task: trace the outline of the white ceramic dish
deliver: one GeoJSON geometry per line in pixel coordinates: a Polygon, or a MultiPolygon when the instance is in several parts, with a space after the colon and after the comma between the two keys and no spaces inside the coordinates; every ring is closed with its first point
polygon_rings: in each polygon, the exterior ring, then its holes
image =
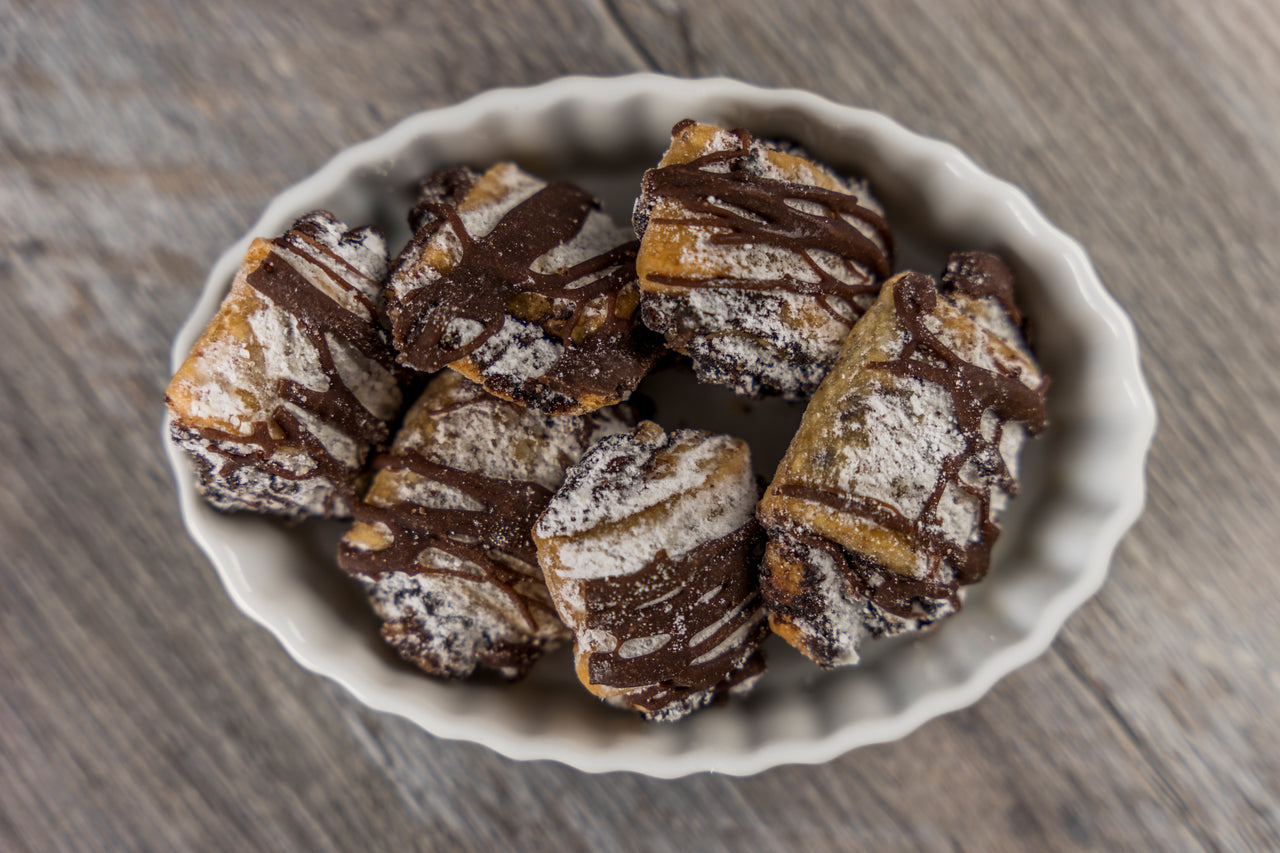
{"type": "Polygon", "coordinates": [[[302,212],[325,207],[352,224],[373,222],[385,230],[396,248],[408,237],[403,218],[416,179],[442,165],[515,159],[537,174],[574,177],[601,195],[615,216],[625,220],[642,171],[664,150],[671,125],[688,116],[800,141],[818,160],[869,178],[896,231],[899,265],[937,273],[950,250],[980,248],[1001,252],[1019,273],[1019,299],[1034,324],[1039,355],[1054,380],[1050,398],[1051,428],[1024,454],[1025,488],[1010,511],[988,580],[971,590],[964,611],[927,636],[873,647],[861,667],[823,673],[782,645],[772,646],[772,669],[748,701],[702,712],[674,725],[654,725],[606,708],[577,686],[563,651],[539,664],[527,680],[513,687],[492,682],[444,684],[401,664],[383,648],[356,587],[338,572],[331,553],[341,528],[327,523],[288,528],[265,519],[215,514],[195,495],[188,460],[170,447],[184,521],[241,609],[273,633],[300,665],[337,681],[371,708],[402,715],[437,736],[479,742],[516,759],[553,759],[589,771],[629,770],[668,778],[703,770],[746,775],[778,764],[823,762],[857,746],[901,738],[931,718],[973,703],[1003,676],[1046,650],[1066,618],[1102,584],[1114,547],[1142,510],[1145,457],[1154,432],[1154,407],[1141,375],[1132,323],[1104,289],[1081,245],[1051,225],[1020,190],[986,173],[954,147],[910,132],[882,115],[836,104],[805,92],[763,89],[724,79],[688,80],[638,75],[618,78],[565,78],[532,88],[491,91],[458,105],[411,116],[380,136],[343,152],[311,177],[278,195],[243,239],[227,250],[212,270],[196,308],[173,343],[174,369],[215,311],[252,236],[279,234],[302,212]]]}

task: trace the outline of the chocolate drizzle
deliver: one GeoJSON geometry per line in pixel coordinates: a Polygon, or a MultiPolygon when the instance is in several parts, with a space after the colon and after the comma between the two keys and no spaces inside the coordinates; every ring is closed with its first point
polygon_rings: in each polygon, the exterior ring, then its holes
{"type": "Polygon", "coordinates": [[[386,442],[389,433],[388,424],[364,406],[340,377],[329,338],[338,337],[371,360],[389,370],[394,370],[394,356],[381,330],[374,321],[375,309],[369,297],[347,279],[362,278],[373,289],[381,286],[304,230],[316,224],[301,219],[294,229],[271,242],[271,251],[244,279],[246,283],[296,320],[299,329],[316,351],[319,367],[328,381],[324,391],[309,388],[287,377],[278,378],[275,390],[280,403],[246,435],[206,427],[193,430],[210,443],[209,449],[225,459],[216,475],[225,480],[247,466],[281,479],[299,481],[323,476],[334,483],[334,491],[325,498],[326,513],[353,500],[353,479],[360,466],[338,459],[289,406],[290,405],[365,445],[386,442]],[[369,317],[361,317],[309,282],[287,256],[300,251],[297,241],[321,254],[327,261],[308,251],[304,259],[365,308],[369,317]],[[300,449],[314,464],[304,471],[293,471],[275,457],[284,448],[300,449]]]}
{"type": "MultiPolygon", "coordinates": [[[[784,291],[815,296],[831,316],[850,326],[891,271],[891,235],[883,217],[858,203],[856,196],[819,187],[764,177],[751,170],[752,136],[744,130],[734,130],[740,144],[736,149],[712,152],[685,163],[674,163],[647,171],[643,179],[643,198],[654,202],[671,199],[693,215],[679,218],[649,218],[647,211],[636,214],[640,231],[655,223],[713,229],[707,242],[722,246],[767,246],[791,251],[803,259],[818,281],[807,281],[788,275],[772,280],[721,276],[711,279],[651,274],[647,278],[654,283],[687,288],[708,287],[765,291],[784,291]],[[843,281],[830,273],[813,257],[814,250],[837,255],[853,282],[843,281]],[[790,202],[816,203],[824,208],[824,214],[811,213],[790,202]],[[849,221],[849,217],[869,226],[878,237],[879,244],[849,221]],[[832,297],[842,298],[854,312],[838,309],[829,302],[832,297]],[[717,164],[728,164],[727,171],[712,170],[717,164]]],[[[672,131],[675,136],[686,126],[683,122],[672,131]]]]}
{"type": "Polygon", "coordinates": [[[399,501],[380,507],[363,501],[354,508],[355,521],[370,525],[385,525],[394,540],[388,547],[377,551],[358,548],[344,540],[339,547],[339,562],[346,572],[376,580],[388,571],[449,576],[491,585],[501,591],[518,610],[530,631],[538,631],[539,618],[534,611],[542,611],[544,620],[556,618],[549,603],[519,590],[520,583],[538,579],[496,558],[493,552],[503,552],[531,565],[537,565],[536,549],[531,537],[532,524],[550,501],[551,491],[534,482],[495,478],[442,465],[415,453],[376,456],[371,464],[374,471],[408,471],[459,492],[482,505],[476,510],[429,508],[410,501],[399,501]],[[418,559],[426,549],[435,549],[478,567],[480,574],[425,564],[418,559]]]}
{"type": "Polygon", "coordinates": [[[552,182],[509,210],[485,237],[472,238],[452,203],[426,196],[414,213],[430,232],[414,240],[420,245],[443,228],[451,230],[462,250],[454,266],[439,278],[401,296],[394,311],[393,331],[402,364],[427,373],[480,354],[482,349],[518,312],[564,348],[553,365],[536,379],[487,373],[488,364],[476,362],[488,390],[547,411],[570,410],[585,393],[615,401],[625,398],[657,357],[657,344],[633,317],[634,304],[624,307],[618,298],[629,285],[634,291],[637,241],[627,242],[561,270],[537,273],[531,265],[552,250],[574,238],[600,203],[572,183],[552,182]],[[477,323],[481,330],[461,341],[455,324],[461,320],[477,323]],[[595,326],[597,316],[586,317],[590,308],[604,315],[595,326]]]}
{"type": "Polygon", "coordinates": [[[620,577],[590,579],[581,583],[587,616],[583,629],[606,631],[618,638],[618,647],[609,652],[595,652],[587,655],[587,667],[592,683],[631,690],[626,701],[650,713],[728,680],[732,683],[745,677],[734,673],[767,634],[756,577],[762,530],[754,518],[734,532],[702,544],[673,560],[663,551],[636,573],[620,577]],[[755,624],[735,643],[709,657],[721,644],[755,620],[755,624]],[[659,647],[645,650],[646,638],[658,638],[659,647]],[[625,656],[629,642],[644,653],[625,656]]]}
{"type": "MultiPolygon", "coordinates": [[[[910,518],[891,505],[871,497],[796,483],[776,484],[772,491],[780,496],[823,504],[843,514],[861,517],[908,539],[929,559],[926,573],[920,578],[906,577],[856,555],[845,554],[836,546],[790,530],[805,546],[824,549],[844,567],[856,593],[891,613],[906,618],[918,617],[921,600],[948,601],[958,607],[957,587],[981,580],[988,570],[991,551],[1000,531],[991,512],[991,489],[1016,494],[1017,484],[999,448],[1006,423],[1021,421],[1032,435],[1042,430],[1048,421],[1044,397],[1048,379],[1030,388],[1017,375],[989,369],[966,361],[927,327],[923,319],[938,306],[938,291],[931,277],[918,273],[905,273],[894,282],[893,303],[898,323],[908,338],[897,359],[869,363],[866,368],[885,371],[901,378],[916,379],[942,389],[951,399],[956,427],[965,440],[963,449],[943,460],[939,473],[919,516],[910,518]],[[945,535],[938,509],[948,489],[956,489],[979,502],[977,535],[959,543],[945,535]],[[989,411],[997,419],[990,438],[983,436],[982,419],[989,411]],[[980,476],[979,484],[967,483],[960,475],[971,462],[980,476]],[[943,571],[944,562],[952,570],[950,578],[943,571]]],[[[946,283],[964,296],[995,298],[1017,319],[1016,308],[1012,308],[1011,280],[1001,262],[988,263],[979,253],[953,256],[946,283]],[[966,270],[983,270],[983,275],[966,275],[966,270]]]]}
{"type": "Polygon", "coordinates": [[[943,286],[972,299],[992,298],[998,302],[1015,325],[1021,327],[1023,318],[1014,300],[1013,274],[1005,262],[993,254],[977,251],[952,253],[949,257],[943,276],[943,286]]]}

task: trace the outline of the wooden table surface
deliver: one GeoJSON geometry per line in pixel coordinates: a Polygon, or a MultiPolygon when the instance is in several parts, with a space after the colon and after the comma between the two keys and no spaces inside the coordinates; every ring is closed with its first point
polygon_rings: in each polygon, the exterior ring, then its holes
{"type": "Polygon", "coordinates": [[[1280,13],[1272,0],[1113,2],[648,0],[215,2],[163,0],[0,0],[0,570],[0,848],[7,850],[1183,850],[1268,850],[1280,846],[1280,342],[1280,13]],[[903,741],[859,750],[823,766],[778,768],[751,778],[590,776],[554,763],[515,763],[476,745],[442,741],[399,719],[367,710],[336,686],[304,671],[234,606],[181,526],[158,432],[170,340],[193,305],[207,268],[277,192],[409,112],[450,103],[493,86],[536,82],[567,73],[614,74],[646,69],[794,86],[888,113],[917,131],[950,139],[996,173],[1024,186],[1052,220],[1084,242],[1109,288],[1135,319],[1162,421],[1150,460],[1148,511],[1120,547],[1106,587],[1069,621],[1050,652],[1002,682],[976,706],[931,722],[903,741]]]}

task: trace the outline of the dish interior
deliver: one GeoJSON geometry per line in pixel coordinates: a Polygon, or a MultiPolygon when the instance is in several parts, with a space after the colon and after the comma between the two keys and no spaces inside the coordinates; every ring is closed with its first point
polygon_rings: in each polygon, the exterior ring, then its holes
{"type": "MultiPolygon", "coordinates": [[[[1053,383],[1049,398],[1051,427],[1023,450],[1023,487],[1007,515],[988,579],[970,590],[963,611],[925,636],[869,643],[861,667],[822,672],[775,638],[769,641],[770,669],[750,698],[707,710],[674,724],[655,725],[607,708],[577,685],[567,648],[542,659],[525,681],[512,686],[492,679],[444,684],[401,662],[382,643],[358,587],[338,570],[333,554],[343,526],[321,521],[290,527],[266,519],[216,514],[196,498],[187,462],[171,449],[186,521],[240,606],[275,634],[300,663],[341,683],[368,705],[405,716],[438,735],[481,742],[517,758],[553,758],[590,770],[626,769],[671,776],[702,769],[744,773],[782,762],[823,760],[853,746],[899,736],[928,718],[975,700],[996,678],[1043,650],[1066,615],[1100,584],[1112,546],[1141,504],[1141,456],[1150,432],[1127,321],[1100,288],[1096,297],[1081,282],[1077,246],[1046,223],[1020,193],[980,171],[952,147],[916,136],[881,117],[796,93],[764,91],[727,81],[676,81],[646,76],[611,81],[569,80],[530,90],[492,93],[457,107],[417,116],[345,154],[273,202],[249,236],[278,234],[307,209],[327,208],[352,225],[371,223],[385,230],[394,252],[410,237],[404,220],[418,179],[437,168],[462,163],[483,167],[507,158],[543,177],[572,179],[600,196],[615,219],[627,222],[641,175],[665,150],[671,126],[686,117],[748,129],[759,136],[792,139],[841,173],[867,177],[895,232],[897,268],[937,273],[952,250],[983,249],[1001,253],[1018,274],[1018,299],[1031,321],[1034,346],[1053,383]],[[1121,369],[1110,386],[1100,378],[1114,362],[1127,358],[1137,385],[1121,369]],[[1099,321],[1097,311],[1114,312],[1119,319],[1099,321]],[[1120,436],[1098,436],[1112,424],[1120,436]]],[[[742,435],[752,444],[759,472],[770,474],[798,420],[801,407],[777,401],[743,402],[727,392],[705,395],[689,377],[657,376],[642,386],[659,404],[655,417],[667,427],[691,425],[742,435]]],[[[174,344],[175,367],[221,301],[249,237],[219,260],[198,308],[174,344]]]]}

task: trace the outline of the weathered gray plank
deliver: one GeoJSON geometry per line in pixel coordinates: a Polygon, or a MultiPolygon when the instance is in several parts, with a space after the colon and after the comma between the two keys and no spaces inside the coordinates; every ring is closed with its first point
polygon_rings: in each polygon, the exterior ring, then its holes
{"type": "Polygon", "coordinates": [[[1042,2],[1009,9],[987,0],[868,3],[583,0],[579,3],[314,3],[307,12],[282,3],[0,2],[0,349],[0,549],[5,595],[0,598],[0,845],[8,849],[349,849],[360,846],[474,850],[514,847],[578,850],[895,849],[1268,849],[1280,835],[1280,630],[1262,602],[1280,601],[1279,448],[1280,301],[1273,286],[1280,263],[1280,20],[1263,0],[1137,4],[1042,2]],[[665,783],[621,773],[593,779],[555,764],[516,764],[475,746],[442,742],[365,708],[295,665],[229,603],[201,556],[180,532],[157,432],[169,340],[193,302],[205,269],[277,191],[407,113],[494,87],[572,73],[616,73],[645,68],[803,87],[888,112],[916,129],[951,139],[995,171],[1023,185],[1053,219],[1087,244],[1104,279],[1137,320],[1163,422],[1151,462],[1151,509],[1121,549],[1108,587],[1069,623],[1054,652],[1004,682],[977,707],[934,722],[902,742],[859,751],[820,768],[782,768],[745,780],[706,776],[665,783]]]}

